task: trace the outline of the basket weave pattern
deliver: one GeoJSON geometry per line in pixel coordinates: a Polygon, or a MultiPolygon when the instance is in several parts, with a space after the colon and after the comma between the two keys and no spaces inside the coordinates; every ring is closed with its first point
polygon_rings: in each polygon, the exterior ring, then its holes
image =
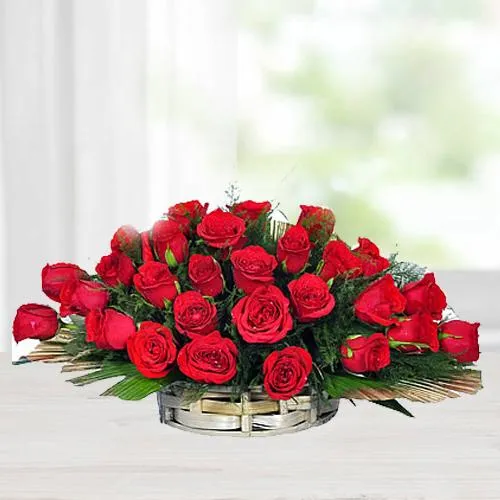
{"type": "Polygon", "coordinates": [[[170,387],[158,392],[158,401],[161,422],[181,429],[203,434],[252,436],[265,435],[274,435],[300,431],[325,423],[335,416],[340,401],[335,399],[322,400],[307,388],[299,395],[289,400],[281,401],[271,400],[260,386],[243,393],[237,400],[232,399],[232,391],[230,387],[222,386],[212,386],[200,399],[193,403],[185,403],[182,393],[174,393],[170,387]]]}

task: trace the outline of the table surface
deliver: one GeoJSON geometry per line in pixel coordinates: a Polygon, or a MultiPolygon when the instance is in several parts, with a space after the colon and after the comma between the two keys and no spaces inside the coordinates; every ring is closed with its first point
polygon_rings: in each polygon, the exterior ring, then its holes
{"type": "Polygon", "coordinates": [[[12,366],[6,354],[0,354],[0,500],[40,499],[47,500],[85,499],[259,500],[408,499],[500,499],[500,393],[493,384],[500,379],[500,352],[484,353],[479,365],[483,372],[484,389],[477,395],[426,405],[415,403],[406,405],[417,417],[412,419],[363,401],[355,407],[343,401],[336,417],[326,425],[296,434],[264,438],[239,438],[202,436],[177,430],[159,423],[154,395],[140,402],[128,402],[97,396],[108,385],[104,382],[78,389],[67,382],[58,365],[36,364],[12,366]]]}

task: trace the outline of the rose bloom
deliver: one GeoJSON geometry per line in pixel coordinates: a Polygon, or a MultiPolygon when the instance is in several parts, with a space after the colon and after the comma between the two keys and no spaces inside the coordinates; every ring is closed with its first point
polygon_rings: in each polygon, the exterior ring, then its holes
{"type": "Polygon", "coordinates": [[[285,272],[293,274],[301,272],[305,267],[309,259],[312,245],[311,245],[307,231],[301,225],[297,225],[289,228],[278,241],[277,250],[277,258],[278,262],[282,263],[285,272]]]}
{"type": "Polygon", "coordinates": [[[93,309],[103,309],[107,306],[110,297],[103,285],[97,282],[85,280],[72,280],[65,284],[61,292],[61,303],[60,312],[61,316],[67,316],[73,314],[85,316],[93,309]]]}
{"type": "Polygon", "coordinates": [[[428,273],[420,281],[407,284],[403,289],[403,294],[407,301],[405,312],[410,315],[420,312],[428,312],[433,318],[437,320],[441,319],[443,311],[447,304],[446,296],[441,289],[435,282],[435,275],[432,273],[428,273]]]}
{"type": "Polygon", "coordinates": [[[318,276],[309,273],[305,273],[297,279],[290,282],[288,286],[291,295],[291,299],[295,314],[297,318],[300,322],[311,322],[327,315],[334,309],[335,303],[334,297],[330,292],[329,288],[323,280],[318,276]]]}
{"type": "Polygon", "coordinates": [[[30,339],[47,340],[55,336],[59,327],[57,312],[48,306],[30,303],[21,306],[17,311],[13,324],[12,330],[14,339],[18,343],[23,340],[30,339]]]}
{"type": "Polygon", "coordinates": [[[160,220],[155,223],[152,230],[152,238],[153,246],[160,261],[167,262],[171,265],[177,265],[185,261],[188,255],[188,240],[182,231],[178,223],[171,220],[160,220]],[[172,259],[172,262],[168,261],[167,251],[172,259]]]}
{"type": "Polygon", "coordinates": [[[88,279],[88,274],[77,265],[65,263],[59,263],[51,265],[47,264],[42,271],[42,288],[45,294],[51,299],[58,302],[61,301],[60,296],[63,286],[69,281],[84,279],[88,279]]]}
{"type": "Polygon", "coordinates": [[[287,400],[299,394],[307,383],[308,377],[312,370],[312,358],[308,351],[300,347],[291,346],[279,351],[275,351],[266,358],[263,365],[264,383],[265,390],[270,397],[275,400],[287,400]]]}
{"type": "Polygon", "coordinates": [[[406,300],[397,287],[391,275],[386,275],[373,283],[364,290],[358,297],[355,302],[354,307],[356,316],[362,321],[372,324],[379,324],[384,326],[388,326],[398,323],[399,319],[393,316],[398,314],[402,314],[406,305],[406,300]]]}
{"type": "Polygon", "coordinates": [[[231,212],[237,216],[241,218],[246,222],[256,221],[262,216],[267,214],[271,211],[272,207],[271,203],[268,201],[260,202],[256,202],[251,200],[247,200],[236,204],[231,207],[231,212]]]}
{"type": "Polygon", "coordinates": [[[170,329],[158,323],[150,321],[145,321],[140,324],[139,329],[136,334],[129,336],[127,343],[127,351],[131,361],[136,367],[141,374],[148,378],[156,379],[165,377],[171,370],[174,364],[177,354],[177,350],[172,333],[170,329]]]}
{"type": "Polygon", "coordinates": [[[162,309],[165,307],[165,300],[173,301],[178,293],[177,287],[178,283],[177,277],[173,275],[167,265],[159,262],[149,262],[144,264],[138,269],[138,273],[133,278],[134,284],[138,292],[150,303],[156,307],[162,309]]]}
{"type": "Polygon", "coordinates": [[[439,350],[438,331],[438,326],[433,320],[431,315],[427,313],[417,313],[404,320],[397,325],[390,328],[387,333],[388,338],[391,346],[402,352],[416,352],[429,351],[436,352],[439,350]]]}
{"type": "Polygon", "coordinates": [[[96,348],[108,350],[122,350],[126,348],[127,341],[130,336],[136,333],[136,327],[133,318],[125,314],[110,308],[102,310],[93,310],[89,312],[85,319],[86,331],[86,342],[95,342],[96,348]]]}
{"type": "Polygon", "coordinates": [[[188,291],[178,295],[174,302],[173,309],[176,329],[181,333],[191,338],[201,335],[205,335],[214,331],[217,327],[217,309],[214,303],[207,300],[198,292],[194,291],[188,291]]]}
{"type": "Polygon", "coordinates": [[[367,238],[359,238],[358,240],[359,244],[357,248],[353,250],[354,255],[360,259],[362,266],[363,275],[367,277],[372,276],[381,272],[388,268],[390,264],[389,260],[381,256],[379,248],[367,238]]]}
{"type": "Polygon", "coordinates": [[[289,309],[289,301],[283,294],[280,289],[272,285],[267,285],[255,289],[251,294],[240,299],[232,311],[232,319],[239,333],[244,340],[249,343],[274,343],[282,340],[293,327],[293,321],[289,309]]]}
{"type": "Polygon", "coordinates": [[[472,363],[478,360],[480,353],[479,349],[478,332],[480,323],[471,323],[459,320],[453,320],[442,324],[439,328],[440,347],[442,351],[446,352],[455,357],[458,362],[463,363],[472,363]]]}
{"type": "Polygon", "coordinates": [[[197,227],[197,233],[199,237],[203,239],[208,246],[219,248],[223,248],[234,247],[243,235],[246,229],[244,220],[231,213],[222,211],[220,208],[205,216],[197,227]]]}
{"type": "Polygon", "coordinates": [[[318,243],[322,244],[327,242],[334,231],[336,219],[334,214],[331,209],[314,206],[300,205],[301,213],[298,220],[297,225],[302,225],[307,230],[311,242],[315,244],[318,243]]]}
{"type": "Polygon", "coordinates": [[[180,371],[189,378],[199,383],[212,384],[223,384],[228,382],[233,379],[237,372],[237,361],[238,351],[236,345],[228,338],[223,338],[217,330],[205,336],[199,336],[181,348],[177,360],[180,371]]]}
{"type": "Polygon", "coordinates": [[[150,231],[145,231],[141,233],[141,252],[143,264],[144,263],[155,261],[155,258],[152,249],[150,231]]]}
{"type": "Polygon", "coordinates": [[[121,251],[130,256],[134,255],[140,247],[141,241],[140,233],[131,225],[126,225],[119,228],[115,233],[112,239],[111,244],[111,249],[113,252],[117,252],[121,251]]]}
{"type": "Polygon", "coordinates": [[[96,272],[107,286],[115,287],[120,283],[128,287],[132,284],[133,277],[136,272],[132,259],[122,252],[116,251],[102,258],[96,268],[96,272]]]}
{"type": "Polygon", "coordinates": [[[236,287],[243,290],[246,293],[250,293],[258,287],[264,284],[272,284],[274,280],[273,272],[277,266],[277,262],[275,257],[267,252],[260,246],[252,245],[241,250],[237,250],[232,252],[230,259],[233,266],[233,275],[236,287]]]}
{"type": "Polygon", "coordinates": [[[183,232],[187,235],[191,233],[191,228],[196,226],[207,213],[208,203],[202,204],[197,200],[190,200],[192,201],[182,202],[174,205],[168,209],[167,215],[168,219],[177,223],[181,227],[183,232]]]}
{"type": "Polygon", "coordinates": [[[367,337],[359,335],[349,336],[341,347],[342,365],[347,371],[355,373],[374,372],[379,371],[390,364],[390,353],[389,342],[383,333],[375,333],[367,337]]]}
{"type": "Polygon", "coordinates": [[[190,257],[188,265],[188,275],[191,283],[194,288],[204,295],[215,297],[223,292],[224,282],[221,268],[219,263],[211,256],[195,254],[190,257]]]}
{"type": "Polygon", "coordinates": [[[326,282],[339,276],[351,278],[359,277],[362,273],[362,264],[360,259],[356,257],[347,245],[343,241],[337,240],[328,242],[323,252],[323,266],[319,275],[326,282]]]}

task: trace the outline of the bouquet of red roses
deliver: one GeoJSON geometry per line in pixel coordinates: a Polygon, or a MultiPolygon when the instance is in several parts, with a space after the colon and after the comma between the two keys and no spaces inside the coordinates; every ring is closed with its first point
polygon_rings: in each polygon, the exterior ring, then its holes
{"type": "Polygon", "coordinates": [[[28,303],[19,308],[12,328],[16,342],[29,338],[42,340],[28,360],[65,361],[64,371],[83,370],[91,372],[71,380],[77,386],[113,377],[123,377],[104,393],[127,399],[139,399],[177,383],[202,393],[213,385],[227,385],[237,394],[260,385],[272,400],[288,400],[297,396],[308,386],[331,398],[368,399],[404,411],[395,398],[400,397],[427,402],[465,392],[475,393],[480,387],[479,372],[469,366],[479,358],[478,324],[458,320],[447,306],[446,296],[436,283],[434,276],[417,265],[382,256],[374,242],[362,237],[354,250],[334,233],[335,217],[330,209],[304,205],[296,225],[274,221],[271,202],[235,202],[212,211],[197,200],[173,205],[161,220],[142,233],[127,225],[118,229],[111,240],[111,252],[100,260],[93,275],[73,264],[61,263],[46,266],[42,272],[42,289],[48,297],[59,304],[59,314],[49,306],[28,303]]]}

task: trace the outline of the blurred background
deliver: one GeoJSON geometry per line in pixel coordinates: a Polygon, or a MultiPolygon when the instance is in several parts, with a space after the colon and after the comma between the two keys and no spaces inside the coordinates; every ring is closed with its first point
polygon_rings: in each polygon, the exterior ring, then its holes
{"type": "MultiPolygon", "coordinates": [[[[174,202],[196,198],[222,204],[227,184],[238,181],[244,199],[274,199],[292,222],[298,216],[298,203],[332,206],[338,217],[338,232],[353,244],[359,235],[373,238],[386,254],[394,252],[435,269],[456,310],[464,319],[479,320],[484,324],[483,349],[500,343],[485,331],[500,325],[494,311],[500,294],[500,144],[500,1],[488,0],[178,0],[0,0],[0,83],[0,308],[2,331],[0,350],[10,347],[10,322],[19,303],[45,301],[40,289],[40,270],[46,262],[73,261],[92,270],[117,227],[128,222],[145,229],[174,202]]],[[[14,358],[30,349],[28,343],[13,347],[14,358]]]]}

